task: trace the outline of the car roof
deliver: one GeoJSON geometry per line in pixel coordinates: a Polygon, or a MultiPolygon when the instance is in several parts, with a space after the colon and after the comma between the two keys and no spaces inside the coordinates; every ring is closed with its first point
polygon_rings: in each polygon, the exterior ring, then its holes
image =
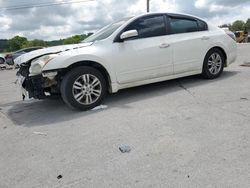
{"type": "Polygon", "coordinates": [[[133,17],[135,18],[136,17],[140,17],[148,15],[157,15],[161,14],[159,15],[163,14],[167,15],[171,17],[171,16],[174,17],[178,17],[190,19],[196,19],[206,22],[205,20],[197,16],[192,15],[184,13],[180,13],[164,12],[153,12],[149,13],[145,13],[138,16],[133,17]]]}

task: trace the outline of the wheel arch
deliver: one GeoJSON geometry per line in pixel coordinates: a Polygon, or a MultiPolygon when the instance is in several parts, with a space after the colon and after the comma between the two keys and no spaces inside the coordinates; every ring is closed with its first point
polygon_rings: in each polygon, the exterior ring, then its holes
{"type": "Polygon", "coordinates": [[[105,67],[101,64],[95,61],[91,61],[87,60],[89,61],[80,61],[73,63],[67,67],[63,70],[62,74],[63,78],[67,73],[73,69],[81,66],[85,66],[92,67],[98,70],[104,77],[107,84],[108,90],[110,92],[112,92],[112,87],[110,74],[105,67]]]}
{"type": "MultiPolygon", "coordinates": [[[[227,57],[226,53],[223,48],[219,47],[220,46],[216,46],[214,47],[213,47],[208,50],[204,59],[202,70],[202,74],[201,74],[204,78],[209,79],[213,79],[217,78],[222,74],[223,70],[227,63],[227,57]],[[212,72],[211,71],[208,66],[209,58],[210,58],[212,54],[217,53],[219,52],[222,53],[223,57],[224,55],[225,60],[224,65],[225,63],[224,67],[223,64],[220,64],[220,70],[219,70],[216,72],[212,72]]],[[[217,69],[212,69],[214,70],[216,71],[216,70],[217,69]]]]}

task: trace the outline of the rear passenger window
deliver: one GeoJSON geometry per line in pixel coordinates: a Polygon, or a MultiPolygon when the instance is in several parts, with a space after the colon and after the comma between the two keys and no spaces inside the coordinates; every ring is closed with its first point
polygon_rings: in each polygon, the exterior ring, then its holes
{"type": "Polygon", "coordinates": [[[198,21],[199,31],[204,31],[208,30],[207,24],[203,21],[199,20],[198,19],[197,23],[198,21]]]}
{"type": "Polygon", "coordinates": [[[171,34],[187,33],[191,32],[195,32],[199,31],[198,25],[196,21],[196,20],[189,19],[177,18],[170,17],[171,34]]]}

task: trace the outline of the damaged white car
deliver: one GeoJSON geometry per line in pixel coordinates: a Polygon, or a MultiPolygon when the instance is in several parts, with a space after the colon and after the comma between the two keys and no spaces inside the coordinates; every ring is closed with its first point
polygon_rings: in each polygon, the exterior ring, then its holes
{"type": "Polygon", "coordinates": [[[82,110],[87,110],[93,108],[102,102],[107,92],[114,93],[121,89],[187,76],[192,75],[201,74],[206,78],[213,79],[220,76],[224,68],[235,61],[237,52],[236,42],[222,30],[212,25],[208,24],[200,18],[188,15],[167,13],[151,13],[125,19],[107,26],[88,38],[80,44],[48,48],[35,51],[21,56],[14,61],[21,66],[18,74],[22,81],[22,86],[28,93],[28,97],[38,99],[43,99],[52,95],[61,95],[63,99],[68,106],[82,110]]]}

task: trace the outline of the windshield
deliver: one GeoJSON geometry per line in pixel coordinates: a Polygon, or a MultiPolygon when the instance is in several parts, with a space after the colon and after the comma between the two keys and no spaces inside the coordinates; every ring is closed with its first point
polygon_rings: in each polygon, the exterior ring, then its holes
{"type": "Polygon", "coordinates": [[[127,21],[131,18],[127,18],[122,20],[121,20],[117,22],[111,24],[107,26],[106,26],[100,30],[98,31],[94,34],[82,41],[82,43],[93,42],[105,39],[112,35],[113,33],[127,21]]]}

